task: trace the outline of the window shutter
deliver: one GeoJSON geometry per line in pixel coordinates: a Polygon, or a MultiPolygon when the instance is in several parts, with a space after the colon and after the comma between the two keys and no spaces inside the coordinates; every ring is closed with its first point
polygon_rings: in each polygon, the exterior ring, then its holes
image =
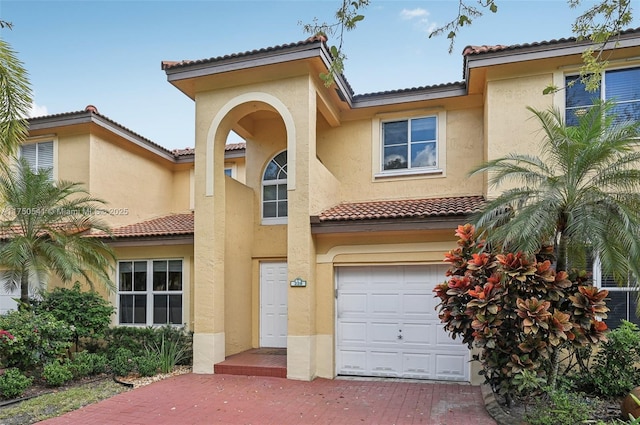
{"type": "Polygon", "coordinates": [[[42,142],[37,144],[38,149],[37,156],[37,161],[38,171],[43,170],[53,170],[53,140],[48,142],[42,142]]]}
{"type": "Polygon", "coordinates": [[[36,168],[37,154],[37,144],[29,144],[21,146],[20,152],[20,157],[26,161],[33,170],[37,169],[36,168]]]}

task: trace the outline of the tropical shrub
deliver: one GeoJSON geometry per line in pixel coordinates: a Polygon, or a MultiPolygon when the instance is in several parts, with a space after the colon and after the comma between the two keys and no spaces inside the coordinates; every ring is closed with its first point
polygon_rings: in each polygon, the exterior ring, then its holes
{"type": "Polygon", "coordinates": [[[513,385],[512,378],[521,371],[528,370],[545,377],[554,385],[557,374],[558,356],[561,349],[570,346],[582,347],[605,341],[606,324],[598,319],[606,318],[607,307],[604,300],[608,292],[589,285],[586,273],[555,271],[552,266],[552,250],[544,249],[535,255],[527,255],[520,252],[493,253],[482,241],[477,241],[474,227],[468,224],[457,228],[458,247],[447,254],[445,260],[452,265],[447,274],[449,280],[437,286],[434,291],[441,302],[438,306],[440,320],[453,338],[460,337],[465,344],[479,348],[481,353],[473,357],[483,365],[481,373],[497,393],[508,395],[513,385]]]}
{"type": "MultiPolygon", "coordinates": [[[[192,357],[192,333],[185,331],[183,327],[165,326],[157,328],[149,327],[116,327],[110,328],[105,332],[106,352],[108,358],[113,359],[118,348],[125,348],[131,351],[134,357],[139,357],[143,356],[150,350],[158,351],[163,344],[163,341],[171,341],[177,346],[176,350],[181,352],[176,364],[190,364],[192,357]]],[[[165,349],[170,347],[166,344],[165,349]]]]}
{"type": "Polygon", "coordinates": [[[157,356],[160,362],[160,368],[161,372],[166,373],[170,372],[178,364],[185,359],[188,355],[187,349],[180,339],[180,334],[173,338],[167,338],[163,335],[160,345],[156,344],[151,351],[157,353],[157,356]]]}
{"type": "Polygon", "coordinates": [[[98,374],[105,373],[108,362],[105,355],[97,353],[91,353],[87,351],[82,351],[74,354],[72,359],[69,363],[69,367],[75,378],[79,378],[98,374]]]}
{"type": "Polygon", "coordinates": [[[537,402],[531,412],[525,414],[526,423],[532,425],[573,425],[583,423],[590,418],[593,408],[584,398],[577,394],[552,389],[543,397],[537,402]]]}
{"type": "Polygon", "coordinates": [[[48,312],[57,319],[65,322],[72,327],[75,345],[77,350],[81,338],[103,338],[111,322],[111,317],[115,310],[109,302],[97,293],[93,291],[82,291],[79,283],[77,281],[72,288],[56,288],[52,291],[44,294],[42,300],[33,304],[35,313],[48,312]]]}
{"type": "Polygon", "coordinates": [[[590,393],[606,397],[617,397],[626,395],[632,389],[640,384],[640,369],[638,365],[640,361],[640,330],[637,325],[623,320],[621,325],[616,329],[609,332],[607,336],[607,341],[602,344],[596,354],[593,363],[587,372],[582,374],[575,380],[581,384],[581,389],[590,393]]]}
{"type": "Polygon", "coordinates": [[[0,394],[4,398],[10,399],[18,397],[23,394],[26,389],[32,384],[33,379],[24,375],[18,368],[10,368],[5,370],[3,374],[0,377],[0,394]]]}
{"type": "Polygon", "coordinates": [[[0,342],[0,356],[8,367],[17,367],[24,371],[40,367],[60,357],[64,357],[73,337],[73,332],[65,322],[58,320],[49,313],[36,314],[30,311],[12,311],[0,317],[0,328],[15,337],[11,339],[6,333],[4,338],[10,339],[12,343],[0,342]]]}
{"type": "Polygon", "coordinates": [[[63,385],[67,382],[73,379],[73,374],[67,362],[66,361],[62,362],[56,360],[52,362],[45,365],[42,372],[41,378],[50,386],[57,387],[63,385]]]}
{"type": "Polygon", "coordinates": [[[117,376],[125,376],[131,373],[135,370],[136,366],[134,361],[135,357],[132,351],[124,347],[120,347],[115,351],[113,359],[110,360],[109,365],[113,373],[117,376]]]}
{"type": "Polygon", "coordinates": [[[138,373],[142,376],[153,376],[158,373],[161,366],[161,362],[159,356],[155,353],[149,351],[146,355],[135,358],[135,363],[138,373]]]}

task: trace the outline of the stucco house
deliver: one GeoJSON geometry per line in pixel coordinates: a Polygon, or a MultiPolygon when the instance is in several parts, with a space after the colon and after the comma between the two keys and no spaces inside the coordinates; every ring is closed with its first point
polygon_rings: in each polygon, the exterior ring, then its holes
{"type": "MultiPolygon", "coordinates": [[[[482,176],[468,178],[468,170],[482,161],[514,151],[535,153],[539,135],[526,106],[544,109],[552,106],[566,111],[568,120],[593,97],[579,84],[546,96],[542,92],[550,83],[562,88],[577,75],[585,43],[566,39],[511,46],[468,46],[463,53],[463,82],[355,95],[344,76],[337,76],[334,86],[326,87],[318,75],[327,71],[332,59],[323,38],[311,38],[306,41],[201,60],[161,63],[169,82],[195,102],[195,149],[169,152],[89,108],[85,111],[31,119],[29,144],[53,141],[53,167],[57,176],[85,183],[93,195],[109,200],[116,239],[118,293],[111,296],[118,310],[114,325],[185,323],[194,333],[194,373],[210,373],[225,357],[256,347],[286,347],[288,378],[304,380],[341,375],[389,376],[478,382],[466,347],[448,337],[438,322],[432,288],[444,279],[443,253],[455,246],[454,230],[493,195],[482,176]],[[226,145],[231,129],[247,141],[245,145],[226,145]]],[[[614,48],[608,45],[609,65],[597,96],[614,99],[634,117],[640,116],[640,29],[623,32],[614,48]]],[[[611,304],[619,317],[632,317],[635,305],[630,289],[614,288],[611,304]]],[[[595,283],[607,285],[598,275],[595,283]]]]}

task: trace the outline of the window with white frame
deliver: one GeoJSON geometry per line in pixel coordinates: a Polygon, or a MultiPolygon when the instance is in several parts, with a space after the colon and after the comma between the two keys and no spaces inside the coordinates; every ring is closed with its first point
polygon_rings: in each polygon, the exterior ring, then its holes
{"type": "Polygon", "coordinates": [[[423,117],[382,122],[382,162],[381,167],[382,171],[428,169],[438,169],[438,125],[436,116],[423,117]]]}
{"type": "Polygon", "coordinates": [[[640,326],[640,319],[636,313],[637,305],[638,289],[630,277],[627,283],[621,286],[610,276],[603,273],[598,259],[593,264],[593,278],[595,286],[605,289],[609,292],[606,302],[607,307],[611,310],[607,313],[608,318],[604,320],[610,329],[614,329],[618,327],[622,320],[627,320],[640,326]]]}
{"type": "Polygon", "coordinates": [[[287,151],[283,151],[278,154],[270,161],[265,169],[262,180],[262,218],[264,224],[271,224],[286,223],[286,219],[288,214],[287,187],[287,151]]]}
{"type": "Polygon", "coordinates": [[[566,76],[566,109],[565,120],[568,125],[576,125],[578,117],[583,114],[593,103],[594,99],[614,101],[615,105],[612,112],[616,115],[618,121],[635,121],[640,120],[640,67],[617,69],[605,71],[599,88],[595,91],[588,92],[578,76],[566,76]]]}
{"type": "Polygon", "coordinates": [[[124,325],[154,325],[183,324],[183,260],[175,259],[173,260],[146,260],[118,261],[118,323],[124,325]]]}
{"type": "Polygon", "coordinates": [[[54,163],[54,150],[53,141],[45,141],[43,142],[31,143],[25,144],[20,147],[20,157],[25,160],[30,166],[32,170],[40,172],[41,171],[48,171],[52,174],[54,163]]]}

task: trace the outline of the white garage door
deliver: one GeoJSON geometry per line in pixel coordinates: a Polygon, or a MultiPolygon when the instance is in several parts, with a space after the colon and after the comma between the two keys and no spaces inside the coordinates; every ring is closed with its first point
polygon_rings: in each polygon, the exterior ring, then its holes
{"type": "Polygon", "coordinates": [[[337,280],[337,350],[336,355],[337,373],[343,375],[378,376],[443,380],[469,381],[469,349],[458,340],[452,340],[443,329],[435,309],[439,299],[434,298],[433,287],[445,280],[446,266],[374,266],[370,267],[338,267],[337,280]]]}

